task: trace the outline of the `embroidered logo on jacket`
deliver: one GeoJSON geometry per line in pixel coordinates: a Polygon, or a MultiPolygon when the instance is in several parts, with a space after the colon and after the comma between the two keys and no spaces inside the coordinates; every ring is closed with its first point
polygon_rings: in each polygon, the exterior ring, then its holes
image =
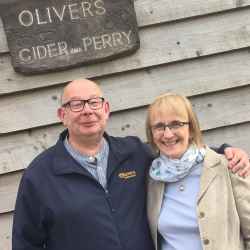
{"type": "Polygon", "coordinates": [[[132,170],[134,171],[123,172],[118,174],[118,177],[122,179],[127,179],[131,178],[136,177],[136,171],[132,170]]]}

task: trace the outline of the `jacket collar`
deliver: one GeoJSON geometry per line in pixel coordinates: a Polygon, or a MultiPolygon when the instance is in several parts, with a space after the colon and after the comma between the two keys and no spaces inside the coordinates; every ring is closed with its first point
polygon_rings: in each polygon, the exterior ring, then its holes
{"type": "MultiPolygon", "coordinates": [[[[55,155],[53,159],[53,167],[55,174],[60,175],[76,173],[81,174],[87,175],[91,177],[93,176],[85,169],[80,166],[67,151],[65,147],[63,142],[69,131],[65,130],[61,134],[55,146],[55,155]]],[[[130,156],[132,152],[128,148],[124,148],[115,137],[110,136],[106,133],[104,133],[104,136],[107,141],[109,145],[108,170],[107,168],[107,179],[118,166],[130,156]]]]}

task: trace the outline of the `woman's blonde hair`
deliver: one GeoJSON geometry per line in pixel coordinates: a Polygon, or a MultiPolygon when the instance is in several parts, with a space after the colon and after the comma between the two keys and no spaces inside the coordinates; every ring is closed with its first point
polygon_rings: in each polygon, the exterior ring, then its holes
{"type": "Polygon", "coordinates": [[[162,116],[166,116],[171,113],[179,116],[183,118],[183,122],[189,122],[190,143],[193,143],[199,147],[203,147],[201,131],[198,120],[196,115],[193,110],[192,106],[189,100],[184,96],[173,93],[165,93],[165,94],[158,96],[154,101],[149,107],[147,112],[146,125],[146,133],[148,141],[155,151],[159,151],[158,150],[153,140],[153,136],[151,126],[152,126],[151,121],[153,115],[158,114],[162,116]]]}

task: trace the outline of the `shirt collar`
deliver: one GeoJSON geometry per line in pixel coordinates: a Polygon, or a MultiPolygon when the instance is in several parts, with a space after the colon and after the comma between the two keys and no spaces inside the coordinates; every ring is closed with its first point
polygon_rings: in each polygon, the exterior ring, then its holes
{"type": "Polygon", "coordinates": [[[104,136],[101,142],[101,147],[99,151],[96,155],[92,156],[89,156],[85,154],[83,154],[74,148],[72,146],[69,142],[68,140],[68,136],[66,136],[63,142],[66,149],[72,157],[79,161],[83,164],[88,164],[88,166],[92,167],[96,167],[97,163],[99,164],[100,163],[104,160],[105,156],[107,157],[108,153],[108,144],[104,136]]]}
{"type": "MultiPolygon", "coordinates": [[[[66,128],[60,135],[59,139],[54,147],[52,155],[54,153],[53,162],[53,168],[56,174],[60,175],[63,174],[77,173],[80,174],[89,175],[86,170],[79,165],[75,160],[68,152],[65,147],[63,142],[65,138],[68,134],[68,130],[66,128]]],[[[108,173],[112,173],[114,169],[118,166],[124,161],[129,158],[131,154],[133,149],[128,148],[123,146],[120,142],[120,138],[110,136],[106,133],[104,133],[104,138],[107,143],[109,148],[108,161],[108,173]]]]}

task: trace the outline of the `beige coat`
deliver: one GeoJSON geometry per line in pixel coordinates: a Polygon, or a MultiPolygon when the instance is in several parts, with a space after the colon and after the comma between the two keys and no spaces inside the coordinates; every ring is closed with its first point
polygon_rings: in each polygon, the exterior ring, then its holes
{"type": "MultiPolygon", "coordinates": [[[[250,177],[244,179],[236,175],[229,172],[227,168],[228,163],[224,157],[225,156],[219,155],[207,147],[201,179],[201,185],[197,205],[197,209],[198,221],[203,250],[242,250],[240,249],[250,250],[250,177]]],[[[150,177],[148,185],[148,202],[147,206],[149,222],[152,235],[156,248],[156,250],[161,250],[157,248],[157,229],[158,219],[163,198],[164,188],[165,184],[162,182],[153,181],[150,177]]]]}

